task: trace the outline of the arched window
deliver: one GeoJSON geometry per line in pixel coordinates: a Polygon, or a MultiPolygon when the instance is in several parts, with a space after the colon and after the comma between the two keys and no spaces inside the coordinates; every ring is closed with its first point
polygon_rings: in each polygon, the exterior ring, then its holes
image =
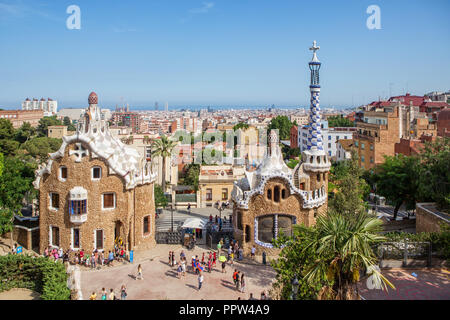
{"type": "Polygon", "coordinates": [[[280,188],[279,186],[275,186],[274,189],[274,202],[280,202],[280,188]]]}
{"type": "Polygon", "coordinates": [[[282,199],[286,199],[287,195],[286,193],[286,189],[282,189],[281,194],[282,199]]]}
{"type": "Polygon", "coordinates": [[[272,191],[273,190],[269,189],[267,191],[267,198],[270,200],[272,200],[272,191]]]}
{"type": "Polygon", "coordinates": [[[318,174],[317,175],[317,182],[320,182],[321,181],[321,177],[320,173],[318,174]]]}

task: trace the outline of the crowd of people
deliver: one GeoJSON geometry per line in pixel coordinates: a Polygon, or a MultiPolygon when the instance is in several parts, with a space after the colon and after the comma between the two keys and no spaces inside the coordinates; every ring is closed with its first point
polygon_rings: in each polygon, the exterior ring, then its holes
{"type": "Polygon", "coordinates": [[[100,251],[96,249],[89,253],[82,248],[78,250],[74,250],[70,248],[64,251],[63,248],[55,248],[49,247],[44,250],[44,257],[47,257],[56,261],[68,262],[71,264],[89,267],[93,269],[104,266],[112,266],[115,261],[122,262],[127,260],[127,252],[125,247],[120,239],[116,239],[113,251],[109,250],[107,255],[102,250],[100,251]]]}
{"type": "MultiPolygon", "coordinates": [[[[190,265],[187,264],[187,260],[186,253],[182,249],[178,258],[173,250],[168,252],[168,265],[172,268],[176,268],[177,276],[178,279],[185,279],[187,271],[198,276],[198,290],[202,290],[201,289],[205,280],[204,273],[211,273],[218,263],[221,263],[221,272],[226,274],[227,265],[233,265],[233,261],[237,256],[237,259],[241,260],[243,256],[243,251],[239,244],[239,242],[234,240],[229,244],[228,249],[223,249],[224,243],[223,239],[221,239],[218,245],[218,250],[203,252],[200,257],[199,255],[192,256],[190,265]]],[[[237,291],[244,294],[246,291],[247,280],[244,273],[236,269],[235,268],[232,276],[234,285],[237,291]]],[[[261,294],[261,300],[269,299],[267,294],[264,290],[261,294]]],[[[254,246],[251,251],[252,259],[254,259],[256,249],[254,246]]],[[[249,300],[257,300],[253,297],[253,293],[249,293],[249,300]]]]}

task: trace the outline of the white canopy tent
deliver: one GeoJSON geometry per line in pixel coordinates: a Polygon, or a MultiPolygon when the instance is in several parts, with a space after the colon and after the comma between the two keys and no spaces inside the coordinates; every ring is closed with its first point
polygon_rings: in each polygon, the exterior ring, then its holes
{"type": "Polygon", "coordinates": [[[195,218],[189,218],[187,219],[186,219],[181,227],[181,228],[200,229],[206,229],[207,219],[195,218]]]}

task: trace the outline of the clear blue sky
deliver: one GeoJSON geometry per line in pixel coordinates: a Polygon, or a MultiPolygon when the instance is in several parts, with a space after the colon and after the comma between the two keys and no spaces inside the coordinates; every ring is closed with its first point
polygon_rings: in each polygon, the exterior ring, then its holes
{"type": "Polygon", "coordinates": [[[130,1],[108,0],[70,1],[0,0],[0,106],[18,107],[25,98],[50,97],[59,101],[59,107],[85,107],[91,90],[98,92],[101,106],[110,107],[121,102],[121,97],[132,106],[152,106],[156,100],[162,106],[166,100],[171,105],[263,105],[292,106],[309,104],[309,72],[306,66],[312,54],[308,49],[315,39],[321,47],[317,55],[321,61],[322,106],[361,104],[390,94],[397,95],[407,91],[420,95],[433,90],[450,90],[450,2],[446,0],[417,1],[411,0],[370,1],[360,0],[337,1],[239,0],[154,0],[130,1]],[[67,30],[66,25],[66,7],[76,3],[81,9],[81,30],[67,30]],[[381,10],[381,30],[369,30],[366,26],[367,6],[377,4],[381,10]]]}

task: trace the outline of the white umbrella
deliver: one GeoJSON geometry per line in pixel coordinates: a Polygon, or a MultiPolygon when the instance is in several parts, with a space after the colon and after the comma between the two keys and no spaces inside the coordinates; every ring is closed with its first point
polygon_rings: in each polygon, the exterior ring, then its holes
{"type": "Polygon", "coordinates": [[[207,220],[206,219],[196,218],[189,218],[187,219],[186,219],[181,227],[182,228],[200,229],[204,229],[206,224],[207,224],[207,220]]]}

